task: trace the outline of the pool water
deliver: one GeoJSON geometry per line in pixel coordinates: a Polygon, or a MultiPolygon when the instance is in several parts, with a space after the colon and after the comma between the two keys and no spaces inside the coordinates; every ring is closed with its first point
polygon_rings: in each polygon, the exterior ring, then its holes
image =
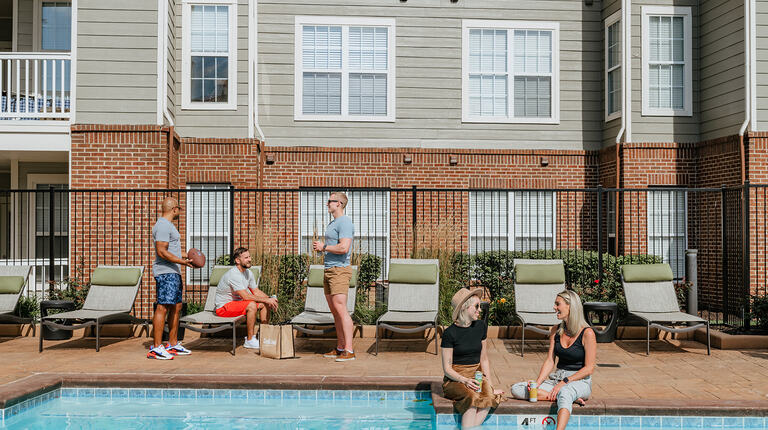
{"type": "Polygon", "coordinates": [[[59,396],[55,395],[6,419],[0,429],[205,429],[215,428],[238,429],[305,429],[309,430],[332,429],[434,429],[435,415],[428,392],[410,392],[394,391],[380,392],[356,391],[234,390],[165,390],[143,389],[92,389],[62,389],[59,396]]]}

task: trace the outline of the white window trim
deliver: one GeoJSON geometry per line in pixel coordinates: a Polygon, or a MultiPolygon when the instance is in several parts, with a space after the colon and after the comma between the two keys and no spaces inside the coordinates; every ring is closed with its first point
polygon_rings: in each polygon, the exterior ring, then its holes
{"type": "MultiPolygon", "coordinates": [[[[390,209],[391,205],[391,192],[386,190],[370,190],[370,192],[381,192],[386,194],[384,200],[386,205],[385,212],[387,214],[387,218],[384,224],[385,229],[384,234],[386,240],[384,241],[385,245],[384,255],[382,263],[382,269],[389,267],[389,262],[391,258],[391,221],[391,213],[390,209]]],[[[299,225],[296,249],[296,253],[302,254],[301,246],[302,240],[304,236],[301,219],[304,213],[301,206],[301,196],[299,196],[299,225]]],[[[316,192],[316,190],[306,189],[308,190],[300,190],[298,194],[316,192]]],[[[343,190],[346,194],[350,195],[357,190],[343,190]]],[[[324,239],[324,230],[322,233],[318,232],[323,241],[324,239]]],[[[363,236],[358,236],[358,230],[356,227],[356,234],[355,239],[363,236]]],[[[376,235],[375,235],[371,237],[381,237],[376,235]]],[[[323,194],[328,195],[329,191],[323,194]]],[[[350,216],[353,220],[354,225],[354,217],[350,216]]],[[[344,215],[347,215],[346,210],[344,215]]],[[[324,227],[327,227],[327,222],[324,227]]],[[[381,278],[376,279],[381,281],[381,278]]],[[[372,236],[364,236],[368,237],[372,236]]]]}
{"type": "Polygon", "coordinates": [[[238,5],[236,0],[183,0],[182,9],[182,104],[181,109],[186,110],[237,110],[237,89],[238,85],[237,78],[237,11],[238,5]],[[228,21],[229,25],[228,58],[228,101],[224,103],[217,103],[191,102],[191,76],[190,72],[191,66],[191,6],[200,4],[211,5],[229,5],[229,16],[228,21]]]}
{"type": "MultiPolygon", "coordinates": [[[[516,236],[515,223],[515,193],[540,193],[537,191],[534,190],[530,191],[507,191],[507,251],[515,251],[515,240],[516,236]]],[[[552,192],[552,206],[553,210],[552,223],[552,249],[557,249],[557,193],[552,192]]],[[[468,214],[469,223],[468,228],[468,244],[469,252],[472,253],[471,245],[472,241],[473,223],[474,216],[468,214]]],[[[469,201],[468,212],[473,209],[472,197],[473,193],[486,192],[493,192],[491,191],[476,190],[469,193],[469,201]]],[[[528,237],[536,237],[546,239],[546,233],[528,237]]],[[[501,234],[492,237],[503,237],[501,234]]],[[[543,194],[551,191],[542,191],[543,194]]]]}
{"type": "MultiPolygon", "coordinates": [[[[683,201],[684,217],[683,229],[684,231],[681,235],[674,231],[674,234],[666,236],[652,234],[650,233],[655,232],[655,226],[652,226],[652,220],[654,216],[652,212],[653,206],[646,201],[646,252],[650,254],[650,246],[651,238],[659,237],[663,238],[682,237],[684,238],[684,250],[687,250],[689,244],[688,217],[689,213],[688,206],[688,192],[677,189],[666,189],[662,187],[657,188],[653,188],[648,193],[646,199],[652,198],[653,192],[665,192],[672,193],[674,199],[676,198],[675,193],[682,192],[684,195],[683,201]]],[[[677,273],[678,279],[683,277],[685,275],[677,273]]],[[[667,256],[667,261],[670,260],[670,256],[667,256]]],[[[664,256],[659,256],[663,260],[664,256]]],[[[669,265],[669,261],[665,262],[669,265]]],[[[683,260],[685,257],[683,254],[683,260]]]]}
{"type": "Polygon", "coordinates": [[[559,34],[560,24],[556,22],[524,21],[489,20],[462,20],[462,122],[485,123],[518,123],[559,124],[560,120],[559,67],[559,34]],[[507,54],[508,86],[508,117],[492,117],[472,116],[469,112],[469,33],[470,29],[483,29],[527,30],[550,30],[554,33],[552,37],[551,108],[552,117],[548,118],[523,118],[514,117],[514,67],[513,34],[508,34],[507,40],[508,46],[507,54]]]}
{"type": "Polygon", "coordinates": [[[642,116],[692,116],[692,95],[693,91],[692,82],[692,8],[676,6],[642,6],[642,116]],[[685,60],[684,71],[684,92],[683,109],[663,109],[651,108],[649,104],[649,58],[650,54],[649,37],[649,16],[682,16],[684,29],[684,56],[685,60]]]}
{"type": "MultiPolygon", "coordinates": [[[[74,24],[74,18],[76,17],[72,0],[35,0],[33,7],[33,49],[38,52],[51,53],[55,53],[60,52],[67,53],[71,52],[71,46],[69,50],[47,50],[43,51],[42,46],[42,3],[46,1],[54,2],[69,3],[72,8],[72,12],[70,26],[70,30],[74,24]]],[[[70,42],[72,46],[72,38],[70,42]]]]}
{"type": "MultiPolygon", "coordinates": [[[[609,68],[608,62],[609,50],[608,40],[609,28],[614,24],[619,23],[620,31],[623,24],[621,20],[621,10],[619,10],[606,19],[604,27],[604,65],[605,63],[604,78],[605,88],[604,92],[605,104],[604,102],[605,123],[622,117],[622,103],[620,103],[617,112],[609,113],[609,97],[610,89],[608,85],[608,76],[610,72],[618,69],[620,76],[623,72],[624,61],[623,50],[623,44],[620,42],[620,52],[618,65],[609,68]]],[[[618,32],[623,40],[624,35],[623,31],[618,32]]],[[[622,95],[621,100],[623,100],[623,95],[624,89],[622,85],[621,90],[622,95]]]]}
{"type": "MultiPolygon", "coordinates": [[[[187,248],[191,247],[193,236],[206,237],[226,237],[229,241],[230,232],[229,230],[222,232],[209,230],[196,235],[192,228],[192,224],[195,216],[192,212],[194,206],[190,207],[188,205],[185,217],[185,223],[184,227],[186,244],[187,248]]],[[[231,196],[228,192],[229,188],[223,188],[218,190],[217,186],[225,186],[229,187],[230,184],[218,183],[191,183],[186,186],[187,191],[204,189],[206,190],[217,189],[217,192],[227,193],[226,205],[228,209],[231,196]]],[[[194,279],[194,275],[203,276],[201,273],[193,273],[192,270],[186,270],[186,278],[185,283],[188,285],[205,285],[207,281],[201,281],[194,279]]],[[[189,203],[190,197],[195,191],[187,192],[186,199],[189,203]]],[[[209,256],[215,259],[216,256],[209,256]]],[[[232,215],[227,214],[228,218],[232,215]]],[[[207,274],[210,278],[211,273],[207,274]]]]}
{"type": "MultiPolygon", "coordinates": [[[[353,17],[319,16],[295,16],[295,37],[294,108],[294,121],[335,121],[358,122],[395,122],[395,113],[396,105],[395,101],[396,93],[395,61],[396,57],[396,22],[393,18],[353,17]],[[303,113],[303,45],[302,34],[304,25],[329,25],[342,26],[341,115],[316,115],[303,113]],[[350,115],[348,111],[349,97],[349,54],[348,43],[350,26],[367,26],[388,27],[388,67],[386,72],[387,78],[387,116],[372,116],[350,115]]],[[[384,73],[382,70],[376,73],[384,73]]]]}

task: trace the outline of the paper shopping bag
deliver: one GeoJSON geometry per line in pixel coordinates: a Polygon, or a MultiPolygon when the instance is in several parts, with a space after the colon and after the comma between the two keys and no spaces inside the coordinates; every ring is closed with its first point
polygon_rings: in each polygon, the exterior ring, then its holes
{"type": "Polygon", "coordinates": [[[292,325],[280,325],[260,324],[260,355],[269,358],[278,359],[291,358],[295,357],[294,346],[293,328],[292,325]]]}

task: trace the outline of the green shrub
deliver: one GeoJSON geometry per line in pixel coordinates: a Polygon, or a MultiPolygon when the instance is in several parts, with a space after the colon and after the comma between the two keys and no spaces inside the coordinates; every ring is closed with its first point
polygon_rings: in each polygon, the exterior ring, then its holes
{"type": "Polygon", "coordinates": [[[219,256],[218,256],[215,261],[215,265],[223,265],[227,266],[231,265],[230,254],[223,254],[219,256]]]}
{"type": "Polygon", "coordinates": [[[19,300],[17,304],[16,311],[16,315],[22,318],[31,318],[38,319],[40,312],[40,302],[36,295],[28,296],[24,296],[22,295],[19,300]]]}
{"type": "Polygon", "coordinates": [[[751,302],[751,308],[750,317],[755,320],[757,327],[762,330],[768,330],[768,295],[758,297],[752,297],[751,302]]]}
{"type": "MultiPolygon", "coordinates": [[[[74,276],[57,283],[58,288],[52,288],[49,292],[48,300],[68,300],[73,301],[77,310],[81,309],[87,296],[90,286],[90,281],[84,281],[84,262],[81,258],[80,262],[76,267],[74,276]]],[[[58,311],[52,310],[51,314],[58,311]]]]}
{"type": "Polygon", "coordinates": [[[358,284],[355,310],[352,316],[354,320],[360,324],[370,325],[375,323],[378,318],[386,312],[387,308],[386,303],[374,303],[371,306],[370,294],[371,288],[376,288],[376,280],[380,278],[382,260],[380,257],[370,254],[359,254],[352,257],[358,266],[357,281],[358,284]]]}
{"type": "Polygon", "coordinates": [[[186,311],[187,315],[191,315],[196,313],[201,312],[204,310],[204,303],[200,302],[193,301],[191,302],[187,302],[186,305],[186,311]]]}

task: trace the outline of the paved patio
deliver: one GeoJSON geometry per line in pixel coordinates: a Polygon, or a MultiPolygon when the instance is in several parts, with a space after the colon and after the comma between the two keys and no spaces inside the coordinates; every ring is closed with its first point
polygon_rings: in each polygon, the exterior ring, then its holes
{"type": "MultiPolygon", "coordinates": [[[[363,338],[355,340],[358,358],[355,362],[338,363],[322,358],[321,353],[334,346],[333,341],[296,339],[298,359],[280,361],[262,358],[252,351],[239,347],[234,357],[227,351],[231,344],[228,339],[199,338],[189,333],[185,344],[193,350],[193,355],[168,361],[149,360],[144,357],[150,342],[149,338],[105,339],[100,353],[95,351],[93,338],[77,338],[67,341],[47,341],[43,353],[37,353],[37,337],[0,338],[0,390],[23,378],[42,373],[58,375],[107,374],[157,374],[160,379],[176,376],[199,375],[208,381],[219,375],[227,379],[237,375],[247,376],[250,380],[261,375],[273,381],[280,378],[316,380],[320,377],[343,376],[368,380],[402,378],[410,380],[438,381],[442,376],[439,359],[425,342],[384,342],[379,356],[372,355],[373,339],[363,338]]],[[[650,357],[645,355],[644,341],[617,341],[615,344],[598,344],[598,366],[593,381],[593,403],[614,402],[629,404],[639,401],[655,401],[658,405],[670,400],[677,405],[701,402],[712,404],[738,401],[768,406],[768,349],[739,351],[712,349],[712,356],[706,356],[706,346],[692,341],[653,341],[650,357]]],[[[535,378],[546,351],[544,342],[528,342],[525,359],[519,356],[519,340],[489,339],[493,384],[508,391],[509,385],[519,380],[535,378]]]]}

